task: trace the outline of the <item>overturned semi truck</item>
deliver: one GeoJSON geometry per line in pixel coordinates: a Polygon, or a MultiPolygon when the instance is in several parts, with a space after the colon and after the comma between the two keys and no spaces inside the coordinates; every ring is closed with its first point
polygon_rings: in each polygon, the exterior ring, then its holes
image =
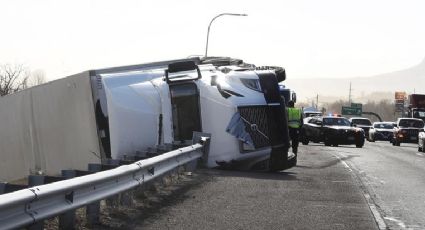
{"type": "Polygon", "coordinates": [[[250,169],[270,170],[274,171],[287,169],[296,165],[297,157],[288,151],[289,142],[284,99],[280,95],[278,83],[286,79],[284,68],[277,67],[257,67],[237,59],[222,57],[209,57],[207,58],[193,58],[101,69],[88,71],[51,82],[0,98],[0,146],[2,157],[0,162],[1,180],[14,180],[24,177],[29,173],[59,174],[62,169],[85,169],[88,163],[99,162],[106,158],[121,159],[130,156],[147,157],[148,149],[166,145],[174,147],[191,144],[193,131],[208,133],[212,136],[207,167],[234,166],[250,169]]]}

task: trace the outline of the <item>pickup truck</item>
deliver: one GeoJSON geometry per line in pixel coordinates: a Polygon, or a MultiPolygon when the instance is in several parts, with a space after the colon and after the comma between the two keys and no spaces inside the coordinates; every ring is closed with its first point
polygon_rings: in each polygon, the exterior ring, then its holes
{"type": "Polygon", "coordinates": [[[389,141],[395,146],[400,146],[401,143],[418,143],[418,135],[420,131],[423,131],[424,127],[424,123],[421,119],[413,118],[399,118],[396,123],[393,133],[393,138],[389,141]]]}

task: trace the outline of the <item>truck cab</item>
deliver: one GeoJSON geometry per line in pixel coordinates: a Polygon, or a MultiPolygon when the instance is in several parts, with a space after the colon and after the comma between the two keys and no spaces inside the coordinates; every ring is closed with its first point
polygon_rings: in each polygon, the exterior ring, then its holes
{"type": "Polygon", "coordinates": [[[138,151],[167,144],[176,145],[190,145],[193,131],[210,133],[212,137],[207,167],[231,167],[237,165],[247,169],[283,170],[295,166],[296,156],[288,152],[289,142],[287,123],[285,113],[286,107],[279,90],[278,83],[286,79],[284,68],[278,67],[256,67],[239,59],[216,57],[209,57],[202,59],[171,62],[159,65],[151,64],[145,68],[141,68],[129,71],[109,72],[99,76],[103,85],[109,120],[111,155],[113,159],[120,159],[128,155],[133,155],[138,151]]]}
{"type": "Polygon", "coordinates": [[[414,108],[410,109],[410,111],[411,114],[408,116],[411,117],[421,119],[424,121],[425,121],[425,108],[414,108]]]}
{"type": "Polygon", "coordinates": [[[423,94],[413,94],[409,95],[409,104],[407,114],[408,112],[408,117],[413,118],[417,118],[422,120],[425,121],[425,95],[423,94]]]}

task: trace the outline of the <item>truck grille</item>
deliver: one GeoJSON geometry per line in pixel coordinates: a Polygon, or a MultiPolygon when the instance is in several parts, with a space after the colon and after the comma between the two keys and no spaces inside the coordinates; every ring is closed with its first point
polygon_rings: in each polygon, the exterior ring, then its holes
{"type": "Polygon", "coordinates": [[[270,146],[269,135],[269,130],[267,120],[267,106],[245,106],[243,107],[238,107],[238,110],[245,123],[245,129],[250,135],[253,141],[254,145],[256,149],[268,146],[270,146]]]}
{"type": "Polygon", "coordinates": [[[419,132],[419,130],[417,129],[408,129],[406,130],[407,132],[408,137],[409,136],[413,136],[417,137],[419,132]]]}
{"type": "Polygon", "coordinates": [[[392,137],[393,133],[394,132],[386,131],[382,131],[377,133],[380,133],[383,137],[388,138],[392,137]]]}

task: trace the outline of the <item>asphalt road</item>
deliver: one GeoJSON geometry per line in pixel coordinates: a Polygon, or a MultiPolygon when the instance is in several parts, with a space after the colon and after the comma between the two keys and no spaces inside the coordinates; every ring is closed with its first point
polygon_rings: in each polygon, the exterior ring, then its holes
{"type": "Polygon", "coordinates": [[[401,144],[401,147],[393,146],[387,142],[377,142],[373,143],[367,142],[362,150],[350,147],[327,148],[320,145],[306,147],[312,151],[327,152],[335,155],[341,158],[353,171],[358,177],[364,187],[365,192],[369,194],[385,224],[390,229],[425,229],[425,154],[417,152],[417,145],[413,144],[401,144]]]}
{"type": "Polygon", "coordinates": [[[399,148],[387,142],[366,142],[364,147],[360,149],[352,146],[327,147],[322,144],[311,143],[307,146],[300,146],[298,166],[284,172],[276,173],[251,172],[207,169],[199,170],[192,175],[181,178],[178,183],[150,193],[142,197],[136,207],[113,214],[107,219],[111,224],[103,225],[99,229],[425,229],[425,154],[418,152],[415,144],[402,144],[399,148]]]}
{"type": "MultiPolygon", "coordinates": [[[[285,172],[271,173],[213,170],[201,170],[186,179],[175,189],[171,189],[156,199],[149,197],[150,202],[146,205],[130,212],[122,213],[120,218],[125,222],[118,227],[124,229],[379,229],[359,181],[354,172],[343,160],[348,160],[333,153],[347,148],[332,148],[321,145],[310,145],[300,147],[298,166],[285,172]]],[[[347,149],[357,155],[367,155],[362,152],[367,150],[347,149]]]]}

